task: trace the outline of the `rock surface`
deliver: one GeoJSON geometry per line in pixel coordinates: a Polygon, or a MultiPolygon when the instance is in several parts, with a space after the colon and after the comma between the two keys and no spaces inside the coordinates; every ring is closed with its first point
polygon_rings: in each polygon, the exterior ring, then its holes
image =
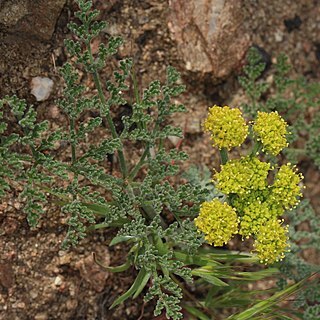
{"type": "Polygon", "coordinates": [[[225,78],[232,73],[234,69],[238,67],[242,60],[249,46],[249,34],[244,30],[243,23],[244,15],[241,6],[242,1],[224,0],[192,0],[188,1],[180,0],[171,0],[170,3],[171,14],[169,20],[169,28],[173,37],[177,44],[179,53],[181,58],[185,64],[185,68],[190,71],[200,73],[201,75],[210,74],[217,80],[225,78]]]}
{"type": "Polygon", "coordinates": [[[17,34],[22,37],[26,35],[29,37],[32,36],[41,40],[50,40],[55,28],[56,22],[66,1],[67,0],[5,0],[0,2],[0,29],[3,28],[9,33],[17,34]]]}

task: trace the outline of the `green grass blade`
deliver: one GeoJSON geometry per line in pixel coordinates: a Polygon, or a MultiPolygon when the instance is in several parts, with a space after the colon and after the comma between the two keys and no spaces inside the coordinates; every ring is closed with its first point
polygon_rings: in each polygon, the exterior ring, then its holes
{"type": "Polygon", "coordinates": [[[110,307],[109,309],[111,309],[117,306],[126,300],[130,297],[134,295],[136,291],[140,288],[142,282],[146,275],[147,274],[145,269],[141,269],[138,274],[134,282],[127,292],[117,298],[110,307]]]}
{"type": "Polygon", "coordinates": [[[113,238],[109,245],[110,246],[112,246],[118,244],[122,242],[125,242],[133,239],[136,237],[130,236],[117,236],[113,238]]]}
{"type": "Polygon", "coordinates": [[[187,305],[183,305],[183,309],[184,309],[190,314],[196,317],[196,319],[203,320],[211,320],[211,318],[210,318],[198,309],[194,307],[187,305]]]}
{"type": "Polygon", "coordinates": [[[228,284],[212,274],[210,271],[202,268],[198,268],[200,269],[196,269],[192,270],[192,274],[195,276],[201,277],[201,278],[210,283],[216,286],[229,286],[228,284]]]}
{"type": "Polygon", "coordinates": [[[135,294],[133,295],[133,299],[134,299],[139,296],[139,295],[142,291],[148,282],[151,276],[151,275],[150,271],[149,273],[146,273],[144,277],[142,279],[140,283],[140,284],[136,290],[135,294]]]}
{"type": "Polygon", "coordinates": [[[131,265],[130,261],[128,259],[124,264],[114,267],[106,266],[101,263],[97,258],[95,253],[93,253],[93,258],[94,262],[104,269],[111,272],[116,273],[126,271],[131,265]]]}
{"type": "Polygon", "coordinates": [[[278,292],[269,298],[256,304],[250,308],[236,315],[233,315],[228,318],[230,320],[243,320],[252,319],[252,317],[257,315],[263,312],[277,304],[277,303],[285,298],[290,295],[298,291],[305,283],[309,278],[309,277],[305,279],[304,279],[297,283],[292,285],[285,289],[279,292],[278,292]]]}

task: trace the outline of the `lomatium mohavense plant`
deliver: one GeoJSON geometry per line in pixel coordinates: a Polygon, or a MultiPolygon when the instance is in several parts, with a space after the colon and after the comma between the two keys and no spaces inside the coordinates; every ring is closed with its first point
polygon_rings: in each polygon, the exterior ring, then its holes
{"type": "MultiPolygon", "coordinates": [[[[230,307],[233,293],[239,294],[241,287],[232,287],[232,281],[253,281],[261,279],[274,273],[276,269],[237,273],[232,268],[231,262],[258,262],[254,255],[228,252],[217,253],[201,247],[205,241],[216,246],[226,244],[237,232],[244,238],[251,236],[255,239],[254,249],[262,262],[269,264],[282,259],[287,249],[287,229],[280,218],[284,211],[296,205],[300,192],[299,182],[302,178],[290,164],[277,168],[257,158],[261,151],[277,154],[285,145],[285,122],[276,114],[261,114],[253,125],[247,125],[239,109],[212,107],[204,127],[212,136],[213,144],[219,148],[222,156],[221,170],[213,175],[216,186],[225,196],[225,201],[215,198],[208,200],[210,191],[190,183],[174,186],[168,177],[179,174],[178,163],[186,159],[188,155],[176,149],[167,150],[164,146],[164,140],[170,136],[182,137],[182,130],[168,124],[171,114],[185,111],[184,106],[174,104],[171,100],[185,89],[179,82],[179,75],[172,67],[168,67],[166,83],[155,80],[142,92],[134,85],[135,101],[129,98],[130,81],[135,85],[135,78],[132,59],[127,58],[119,62],[119,67],[104,86],[99,73],[104,67],[108,58],[116,53],[123,40],[118,37],[110,37],[107,44],[101,43],[96,54],[92,53],[91,42],[106,27],[105,23],[97,20],[100,11],[92,10],[92,1],[76,0],[81,10],[75,14],[80,24],[72,22],[68,26],[75,36],[74,40],[67,40],[65,44],[71,59],[60,69],[66,85],[63,96],[57,103],[67,118],[67,126],[52,132],[48,121],[38,122],[35,109],[16,97],[6,97],[0,100],[1,117],[0,132],[1,136],[0,153],[0,194],[4,195],[10,189],[23,189],[19,197],[25,204],[24,209],[30,225],[35,228],[45,212],[44,206],[49,201],[61,205],[61,211],[68,216],[64,246],[76,245],[90,231],[106,228],[118,228],[117,235],[110,241],[110,246],[126,242],[130,248],[126,262],[118,267],[100,266],[112,272],[121,272],[133,267],[137,273],[136,279],[130,288],[113,302],[111,309],[129,298],[135,298],[144,291],[146,301],[156,298],[154,315],[159,315],[164,311],[168,318],[179,319],[183,317],[181,310],[182,306],[190,315],[206,320],[225,304],[220,301],[217,305],[212,299],[212,287],[231,288],[225,292],[230,307]],[[242,144],[251,131],[256,142],[251,155],[228,161],[227,151],[242,144]],[[181,305],[181,300],[194,276],[207,289],[210,284],[208,297],[205,302],[196,301],[190,293],[181,305]],[[112,116],[112,109],[128,103],[132,106],[132,115],[122,117],[123,131],[117,131],[112,116]],[[86,145],[86,137],[95,133],[105,119],[109,129],[107,135],[95,144],[86,145]],[[61,140],[70,147],[70,158],[65,161],[58,160],[54,146],[61,140]],[[113,154],[118,158],[119,174],[111,175],[105,168],[107,154],[113,154]],[[80,81],[79,69],[92,77],[96,91],[90,94],[80,81]],[[138,147],[141,152],[140,157],[133,165],[128,161],[124,147],[131,143],[131,148],[138,147]],[[90,118],[82,117],[87,110],[96,110],[100,115],[90,118]],[[8,112],[16,123],[9,127],[8,112]],[[266,127],[259,125],[261,118],[265,119],[266,127]],[[226,261],[231,261],[227,266],[222,265],[226,261]]],[[[295,287],[280,292],[278,296],[293,291],[295,287]]],[[[242,305],[248,306],[253,300],[249,297],[242,305]]]]}

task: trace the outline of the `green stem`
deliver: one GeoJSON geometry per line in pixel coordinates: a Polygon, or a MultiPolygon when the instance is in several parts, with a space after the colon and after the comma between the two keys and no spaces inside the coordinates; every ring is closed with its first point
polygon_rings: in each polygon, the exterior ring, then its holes
{"type": "MultiPolygon", "coordinates": [[[[98,95],[100,100],[103,105],[107,105],[107,102],[103,92],[99,75],[97,69],[95,68],[93,72],[93,77],[95,85],[98,91],[98,95]]],[[[127,169],[125,160],[122,145],[121,147],[118,151],[120,166],[121,171],[124,179],[126,178],[127,174],[127,169]]],[[[117,132],[111,116],[110,114],[110,110],[107,110],[107,113],[105,114],[108,125],[111,131],[112,137],[115,139],[119,139],[119,136],[117,132]]],[[[94,60],[89,40],[86,44],[88,50],[90,61],[91,64],[94,65],[94,60]]]]}
{"type": "Polygon", "coordinates": [[[112,228],[121,228],[124,224],[129,222],[129,220],[125,220],[119,220],[114,222],[108,223],[103,223],[92,225],[87,228],[88,231],[94,231],[99,229],[112,228]]]}
{"type": "MultiPolygon", "coordinates": [[[[150,222],[152,221],[157,214],[154,211],[152,207],[153,206],[143,205],[142,204],[142,209],[143,211],[146,215],[150,222]]],[[[166,223],[160,215],[160,224],[163,229],[166,229],[168,227],[166,223]]]]}
{"type": "MultiPolygon", "coordinates": [[[[132,181],[144,163],[145,158],[148,156],[150,157],[150,143],[147,143],[144,152],[141,157],[139,161],[136,165],[131,172],[129,176],[129,181],[132,181]]],[[[159,122],[159,117],[156,122],[155,126],[153,130],[153,134],[155,134],[159,128],[160,127],[159,122]]],[[[160,139],[159,144],[159,151],[160,151],[162,147],[163,139],[160,139]]]]}
{"type": "MultiPolygon", "coordinates": [[[[72,160],[71,158],[72,167],[76,162],[77,161],[76,154],[76,137],[75,120],[71,115],[70,122],[70,131],[71,149],[71,154],[72,160]]],[[[74,173],[73,182],[72,182],[74,186],[77,186],[78,184],[78,175],[75,171],[74,173]]],[[[77,196],[73,191],[73,200],[76,200],[77,196]]]]}
{"type": "MultiPolygon", "coordinates": [[[[150,157],[150,144],[148,141],[145,146],[145,150],[139,162],[133,170],[133,173],[132,171],[133,177],[130,179],[132,180],[138,172],[143,162],[147,155],[148,156],[150,157]]],[[[136,77],[135,69],[133,64],[131,77],[132,79],[134,94],[136,102],[139,104],[141,103],[141,99],[140,98],[138,85],[136,77]]],[[[146,127],[146,125],[147,124],[143,123],[143,128],[145,131],[146,127]]]]}
{"type": "Polygon", "coordinates": [[[256,141],[253,147],[251,152],[251,156],[255,156],[259,154],[262,148],[262,145],[260,141],[256,141]]]}
{"type": "Polygon", "coordinates": [[[149,153],[149,148],[147,145],[139,161],[136,165],[132,170],[129,175],[128,178],[129,181],[132,181],[135,177],[144,163],[145,158],[146,158],[149,153]]]}
{"type": "Polygon", "coordinates": [[[228,159],[228,153],[226,148],[222,148],[220,151],[221,164],[224,165],[227,163],[228,159]]]}
{"type": "Polygon", "coordinates": [[[71,139],[73,138],[71,137],[75,138],[75,121],[73,117],[70,120],[70,127],[71,143],[72,160],[72,164],[75,164],[76,160],[76,146],[75,139],[71,139]]]}

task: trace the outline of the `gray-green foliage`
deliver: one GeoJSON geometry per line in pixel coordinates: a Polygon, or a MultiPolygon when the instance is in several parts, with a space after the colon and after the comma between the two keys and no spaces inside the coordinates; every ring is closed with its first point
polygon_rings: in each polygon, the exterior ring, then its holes
{"type": "Polygon", "coordinates": [[[249,99],[249,103],[243,105],[244,112],[251,117],[255,117],[258,111],[278,111],[281,115],[289,124],[291,134],[287,137],[291,145],[284,151],[291,162],[297,162],[298,157],[302,155],[310,157],[319,168],[320,166],[320,114],[319,110],[320,96],[320,82],[308,82],[303,76],[292,80],[288,75],[291,67],[286,56],[282,53],[277,59],[277,63],[273,66],[274,70],[273,81],[267,81],[263,79],[262,75],[266,65],[262,60],[260,55],[256,48],[252,48],[249,52],[247,58],[248,63],[244,68],[244,75],[239,77],[239,81],[249,99]]]}
{"type": "Polygon", "coordinates": [[[28,220],[31,226],[35,226],[39,217],[43,212],[43,206],[46,202],[46,198],[45,191],[46,187],[52,183],[52,176],[47,173],[50,172],[62,177],[66,177],[65,165],[54,160],[50,155],[45,153],[48,148],[53,147],[54,142],[60,139],[60,133],[57,132],[49,134],[43,137],[44,132],[48,130],[48,121],[36,122],[36,113],[33,106],[28,107],[25,101],[14,97],[6,97],[0,101],[1,113],[1,143],[0,147],[1,153],[1,162],[0,191],[3,196],[4,191],[10,189],[10,183],[20,184],[22,181],[23,190],[20,196],[27,201],[24,209],[27,214],[28,220]],[[3,115],[9,111],[4,106],[9,105],[11,112],[11,119],[12,123],[6,123],[9,119],[3,115]]]}
{"type": "Polygon", "coordinates": [[[305,289],[300,291],[296,298],[294,306],[303,310],[303,313],[299,314],[301,319],[315,319],[319,315],[320,301],[320,283],[316,276],[313,276],[320,271],[320,266],[308,263],[302,256],[304,250],[309,249],[313,250],[314,255],[318,255],[320,246],[320,219],[315,213],[309,201],[305,199],[300,203],[298,207],[287,214],[290,224],[289,230],[290,246],[291,251],[287,255],[280,267],[280,269],[282,276],[279,280],[279,286],[283,288],[287,285],[288,281],[298,282],[307,277],[311,277],[312,281],[305,289]],[[305,226],[305,230],[299,230],[304,222],[305,226]],[[314,313],[318,311],[318,315],[314,313]]]}
{"type": "Polygon", "coordinates": [[[44,207],[49,199],[62,204],[61,210],[68,218],[64,247],[75,245],[86,235],[88,227],[92,230],[117,226],[120,230],[110,245],[125,242],[131,247],[127,263],[118,270],[124,270],[132,264],[138,271],[138,276],[131,288],[113,303],[113,307],[130,297],[135,298],[147,285],[151,278],[152,282],[145,299],[157,298],[155,314],[159,315],[164,308],[168,318],[177,319],[182,318],[180,303],[182,291],[172,275],[177,275],[188,282],[192,281],[190,268],[174,256],[174,250],[178,249],[189,254],[193,254],[203,242],[202,236],[197,232],[192,219],[197,213],[199,205],[206,197],[205,192],[190,184],[183,184],[175,188],[168,178],[179,174],[179,162],[188,158],[185,153],[175,149],[167,151],[163,141],[169,136],[183,137],[181,129],[168,124],[168,117],[177,112],[185,111],[184,106],[173,103],[172,98],[180,94],[185,88],[179,84],[179,75],[172,67],[168,68],[166,82],[154,81],[140,94],[135,87],[135,102],[130,101],[133,110],[132,115],[123,117],[124,129],[118,134],[111,115],[111,109],[127,103],[129,83],[134,76],[132,60],[127,58],[119,62],[118,68],[104,86],[99,74],[109,57],[115,54],[122,41],[120,37],[110,37],[107,44],[100,44],[97,54],[91,52],[91,42],[107,24],[95,20],[99,12],[92,9],[92,1],[77,0],[80,10],[75,15],[81,23],[70,22],[69,27],[75,35],[75,40],[67,40],[65,44],[71,58],[60,70],[65,82],[64,93],[58,104],[67,119],[66,126],[50,133],[48,121],[38,122],[35,109],[16,97],[6,97],[1,100],[0,191],[2,196],[9,190],[24,188],[19,197],[25,202],[24,210],[27,214],[30,225],[34,228],[45,211],[44,207]],[[131,148],[144,146],[140,159],[132,166],[125,158],[124,141],[131,142],[131,148]],[[87,136],[95,133],[105,119],[109,129],[107,137],[89,146],[84,142],[87,136]],[[118,157],[121,177],[112,176],[105,169],[106,157],[110,153],[118,157]],[[79,78],[79,68],[92,76],[97,94],[88,93],[79,78]],[[63,161],[56,157],[55,145],[61,142],[69,146],[70,158],[63,161]],[[94,118],[83,117],[87,110],[98,110],[100,115],[94,118]],[[144,173],[139,175],[142,168],[144,173]]]}

